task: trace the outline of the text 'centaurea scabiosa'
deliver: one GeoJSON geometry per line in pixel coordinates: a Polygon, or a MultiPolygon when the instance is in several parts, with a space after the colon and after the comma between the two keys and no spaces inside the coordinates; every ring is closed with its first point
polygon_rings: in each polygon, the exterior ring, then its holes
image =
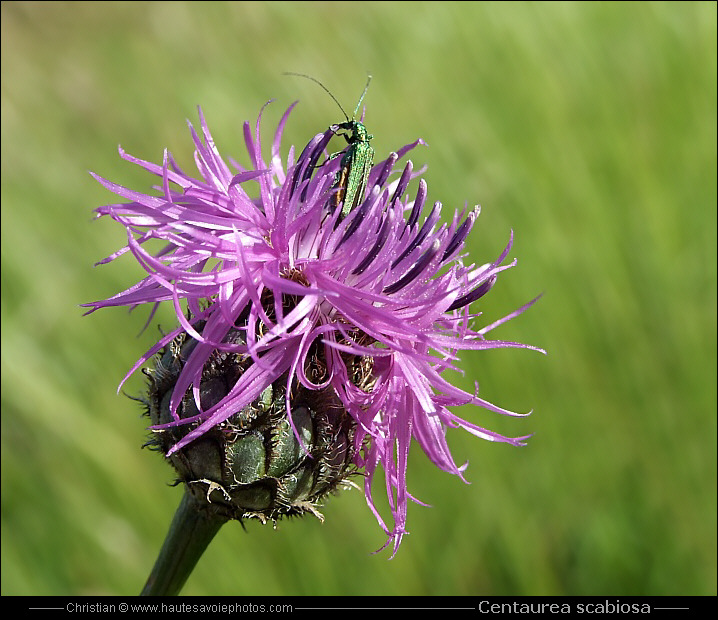
{"type": "Polygon", "coordinates": [[[427,183],[421,178],[410,194],[408,184],[419,175],[408,160],[400,169],[396,164],[421,141],[407,145],[370,169],[364,201],[345,216],[332,206],[341,159],[325,157],[333,129],[314,136],[295,160],[292,147],[285,165],[280,158],[280,142],[292,105],[280,120],[267,162],[262,154],[259,117],[254,128],[246,121],[243,130],[250,163],[246,168],[220,156],[200,109],[200,133],[190,126],[200,180],[183,172],[166,151],[161,165],[137,159],[120,150],[121,157],[146,169],[161,179],[154,195],[136,192],[94,175],[107,188],[127,201],[97,208],[98,216],[109,216],[127,228],[127,245],[101,262],[105,263],[130,252],[148,273],[144,279],[109,299],[86,304],[92,311],[109,306],[173,305],[179,325],[141,356],[125,378],[154,358],[146,403],[152,422],[153,443],[172,462],[191,499],[219,520],[249,518],[276,520],[284,514],[317,513],[317,502],[353,474],[363,474],[366,499],[396,553],[405,531],[408,501],[407,458],[413,438],[438,468],[461,477],[465,466],[456,465],[445,440],[446,427],[460,427],[481,438],[521,445],[525,437],[507,438],[451,413],[450,407],[470,403],[500,414],[515,415],[449,383],[441,374],[455,365],[458,350],[532,346],[485,338],[489,330],[521,313],[530,303],[484,329],[473,330],[468,307],[491,289],[499,273],[516,263],[505,264],[512,240],[494,262],[480,266],[463,264],[462,247],[479,213],[478,207],[441,225],[439,201],[426,212],[427,183]],[[393,522],[386,524],[374,502],[371,485],[378,466],[382,468],[393,522]],[[161,250],[150,252],[147,242],[165,242],[161,250]]]}

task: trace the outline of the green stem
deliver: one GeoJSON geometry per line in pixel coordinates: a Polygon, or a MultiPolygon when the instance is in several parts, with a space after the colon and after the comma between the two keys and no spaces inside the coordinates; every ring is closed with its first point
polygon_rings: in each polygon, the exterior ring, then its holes
{"type": "Polygon", "coordinates": [[[226,519],[213,513],[206,502],[200,503],[186,488],[183,497],[173,519],[159,555],[141,595],[160,596],[172,596],[178,594],[201,556],[226,519]]]}

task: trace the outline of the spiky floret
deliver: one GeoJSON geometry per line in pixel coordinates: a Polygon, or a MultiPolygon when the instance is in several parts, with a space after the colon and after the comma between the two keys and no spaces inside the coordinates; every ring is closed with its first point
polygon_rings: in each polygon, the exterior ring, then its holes
{"type": "Polygon", "coordinates": [[[233,424],[233,417],[253,406],[269,386],[275,386],[291,419],[296,391],[331,394],[331,411],[353,419],[351,461],[365,473],[365,497],[396,551],[405,532],[407,503],[407,457],[413,437],[437,467],[461,477],[466,465],[456,465],[445,440],[446,427],[460,427],[481,438],[521,445],[526,437],[507,438],[453,414],[449,407],[470,403],[500,414],[521,415],[496,406],[449,383],[441,374],[454,366],[459,350],[533,346],[485,338],[489,330],[521,313],[532,302],[488,326],[473,330],[468,306],[490,291],[499,273],[516,263],[504,264],[512,241],[495,261],[481,266],[463,264],[462,247],[479,213],[478,206],[467,213],[454,213],[448,224],[440,224],[441,203],[436,202],[423,219],[428,185],[420,178],[412,199],[406,192],[410,181],[418,176],[409,160],[395,177],[397,162],[422,141],[404,147],[370,169],[365,200],[344,218],[340,209],[330,209],[340,158],[325,160],[326,148],[333,134],[331,129],[312,138],[295,161],[292,148],[284,166],[280,156],[280,139],[292,105],[282,118],[273,139],[269,162],[263,159],[260,137],[261,112],[254,129],[246,121],[243,132],[251,163],[246,167],[232,161],[232,169],[219,154],[200,109],[200,136],[190,124],[200,180],[185,174],[166,151],[162,166],[119,153],[160,178],[157,195],[143,194],[95,176],[106,188],[129,201],[98,207],[97,213],[120,222],[127,230],[128,244],[101,263],[130,252],[149,274],[142,281],[109,299],[86,304],[92,309],[122,305],[173,303],[179,325],[142,356],[127,377],[182,334],[193,342],[167,399],[167,417],[155,422],[154,431],[184,428],[166,452],[171,457],[201,438],[233,424]],[[207,365],[219,352],[241,359],[240,368],[220,399],[202,402],[202,379],[207,365]],[[372,498],[372,481],[378,465],[382,465],[394,525],[385,524],[372,498]],[[166,243],[158,253],[151,252],[147,245],[158,238],[166,243]],[[190,413],[186,398],[189,393],[196,409],[190,413]]]}

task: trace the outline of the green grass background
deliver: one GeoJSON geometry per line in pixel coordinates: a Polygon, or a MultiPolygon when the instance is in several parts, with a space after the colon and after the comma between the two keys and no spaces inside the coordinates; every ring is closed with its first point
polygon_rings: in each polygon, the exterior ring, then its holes
{"type": "MultiPolygon", "coordinates": [[[[146,436],[136,403],[115,394],[118,380],[158,335],[154,325],[138,337],[147,313],[111,309],[83,318],[79,303],[112,295],[138,280],[141,271],[129,258],[93,270],[92,264],[123,244],[124,231],[111,221],[91,222],[91,209],[114,199],[88,175],[88,169],[143,191],[153,178],[119,159],[115,146],[160,163],[165,146],[189,169],[193,160],[185,119],[194,120],[200,103],[222,152],[246,161],[240,125],[272,97],[278,101],[265,113],[267,136],[289,102],[301,100],[288,125],[285,144],[301,144],[342,115],[319,87],[281,72],[301,71],[321,79],[351,110],[370,70],[374,77],[365,103],[378,158],[420,136],[430,145],[413,153],[415,165],[428,164],[429,197],[452,209],[481,202],[483,211],[467,245],[475,262],[495,259],[513,229],[518,267],[504,274],[481,307],[488,323],[543,291],[541,303],[493,335],[545,346],[550,355],[512,350],[465,354],[463,388],[480,381],[483,397],[515,410],[535,410],[528,419],[504,419],[480,409],[460,413],[509,435],[535,434],[525,449],[483,442],[457,430],[449,433],[457,461],[469,460],[469,485],[437,470],[415,449],[410,462],[409,490],[433,507],[410,506],[407,536],[396,558],[369,554],[385,541],[360,492],[345,492],[325,505],[326,523],[309,518],[269,526],[228,524],[220,531],[186,585],[184,594],[335,595],[716,594],[716,5],[712,3],[454,3],[450,2],[312,3],[38,3],[2,2],[2,594],[135,594],[142,588],[181,494],[158,455],[139,448],[146,436]]],[[[126,389],[137,394],[143,381],[136,376],[126,389]]],[[[171,310],[153,322],[173,326],[171,310]]]]}

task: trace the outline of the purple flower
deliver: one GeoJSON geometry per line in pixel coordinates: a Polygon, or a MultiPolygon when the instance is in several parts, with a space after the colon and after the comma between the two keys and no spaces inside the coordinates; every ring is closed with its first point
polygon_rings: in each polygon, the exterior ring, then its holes
{"type": "Polygon", "coordinates": [[[152,427],[156,432],[190,424],[191,429],[169,448],[168,455],[178,452],[260,398],[266,388],[281,378],[287,384],[283,394],[287,413],[292,409],[291,393],[300,385],[306,390],[330,390],[355,423],[352,457],[355,466],[365,472],[364,486],[367,502],[386,534],[395,554],[404,534],[409,499],[416,501],[407,491],[407,461],[412,437],[438,468],[461,477],[466,465],[456,465],[445,440],[446,427],[460,427],[483,439],[521,445],[526,437],[507,438],[453,414],[449,407],[471,403],[499,414],[519,415],[496,406],[449,383],[441,374],[456,364],[458,350],[532,346],[485,338],[490,330],[524,311],[533,301],[486,328],[473,329],[469,305],[491,290],[499,273],[516,263],[503,264],[511,247],[511,240],[496,261],[480,266],[463,264],[462,246],[479,213],[478,206],[467,213],[454,213],[449,224],[439,223],[441,204],[437,201],[423,218],[428,185],[420,178],[414,192],[407,194],[408,183],[419,176],[409,160],[400,170],[396,163],[422,141],[407,145],[371,169],[364,201],[343,219],[340,209],[329,208],[342,158],[325,158],[332,130],[316,135],[296,159],[292,147],[285,165],[280,158],[280,140],[292,105],[282,117],[273,139],[269,162],[262,155],[259,117],[253,131],[248,121],[243,126],[250,164],[246,167],[220,156],[200,109],[200,136],[190,124],[199,180],[180,170],[167,150],[160,166],[120,152],[121,157],[146,169],[161,179],[154,195],[133,191],[93,174],[101,184],[127,201],[97,208],[98,216],[108,215],[127,229],[127,245],[101,262],[110,262],[129,251],[149,274],[141,281],[109,299],[86,304],[93,311],[103,307],[153,304],[151,316],[161,302],[173,303],[179,325],[137,360],[125,379],[182,334],[196,341],[178,374],[169,402],[171,420],[152,427]],[[243,370],[220,400],[205,406],[201,396],[202,371],[218,352],[242,357],[243,370]],[[393,523],[388,525],[380,515],[372,495],[372,480],[379,464],[383,470],[393,523]],[[192,394],[197,407],[193,416],[180,416],[177,412],[187,393],[192,394]],[[240,330],[243,338],[227,336],[240,330]],[[156,252],[156,239],[165,242],[156,252]]]}

